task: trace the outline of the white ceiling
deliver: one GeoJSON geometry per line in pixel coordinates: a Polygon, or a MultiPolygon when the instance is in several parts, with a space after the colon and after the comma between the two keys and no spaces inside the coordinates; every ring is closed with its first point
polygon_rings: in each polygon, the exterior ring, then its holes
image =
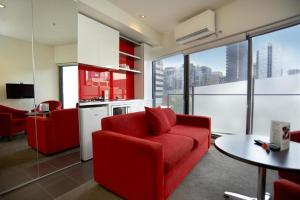
{"type": "Polygon", "coordinates": [[[156,30],[162,33],[166,33],[174,31],[174,28],[176,24],[185,20],[208,9],[214,10],[224,5],[232,2],[234,0],[107,0],[115,5],[138,19],[143,21],[150,26],[156,30]],[[142,19],[138,16],[145,14],[146,18],[142,19]]]}
{"type": "Polygon", "coordinates": [[[33,6],[33,11],[34,31],[35,41],[50,45],[57,45],[73,43],[77,41],[77,8],[75,2],[72,0],[33,0],[31,5],[31,0],[0,0],[2,2],[6,5],[6,8],[0,10],[0,34],[3,35],[29,41],[31,40],[32,26],[32,4],[33,6]]]}
{"type": "MultiPolygon", "coordinates": [[[[208,9],[212,9],[214,10],[224,5],[233,1],[234,0],[107,0],[109,1],[129,14],[147,24],[159,32],[163,33],[172,32],[176,24],[208,9]],[[146,19],[141,19],[139,15],[145,15],[146,19]]],[[[34,31],[35,41],[50,45],[57,45],[73,43],[77,41],[77,8],[74,0],[32,0],[33,4],[33,11],[34,31]]],[[[6,5],[6,8],[0,10],[0,34],[3,35],[29,41],[31,40],[32,26],[32,17],[31,0],[0,0],[2,2],[6,5]]]]}

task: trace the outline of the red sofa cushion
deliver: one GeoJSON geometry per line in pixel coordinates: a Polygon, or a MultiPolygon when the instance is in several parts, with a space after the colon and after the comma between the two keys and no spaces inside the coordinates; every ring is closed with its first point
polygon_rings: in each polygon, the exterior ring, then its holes
{"type": "Polygon", "coordinates": [[[209,129],[207,128],[193,126],[179,125],[174,125],[168,133],[176,135],[186,136],[191,138],[194,139],[194,148],[196,148],[199,144],[200,146],[203,141],[206,141],[206,139],[209,135],[209,129]]]}
{"type": "Polygon", "coordinates": [[[153,108],[145,107],[145,112],[147,120],[150,126],[150,128],[153,134],[158,135],[168,132],[170,130],[171,126],[165,114],[160,107],[153,108]]]}
{"type": "Polygon", "coordinates": [[[144,138],[142,137],[147,137],[152,134],[151,133],[145,114],[145,112],[134,112],[136,113],[131,113],[124,115],[118,115],[102,118],[101,123],[102,130],[108,130],[119,133],[131,136],[144,138]]]}
{"type": "Polygon", "coordinates": [[[162,109],[166,116],[169,122],[171,127],[175,125],[176,125],[176,114],[173,110],[169,108],[164,108],[166,109],[162,109]]]}
{"type": "Polygon", "coordinates": [[[164,166],[164,171],[167,172],[175,166],[177,162],[178,162],[192,151],[194,144],[193,139],[183,136],[168,134],[161,134],[163,135],[149,137],[145,139],[159,143],[162,145],[163,152],[164,166]]]}

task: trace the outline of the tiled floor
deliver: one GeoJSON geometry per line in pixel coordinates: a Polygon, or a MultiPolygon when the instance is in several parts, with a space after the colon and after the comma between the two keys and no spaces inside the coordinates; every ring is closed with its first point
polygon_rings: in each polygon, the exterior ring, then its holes
{"type": "Polygon", "coordinates": [[[19,199],[26,200],[43,200],[54,199],[69,191],[70,191],[92,179],[93,175],[93,170],[92,161],[88,161],[74,166],[44,178],[40,180],[16,190],[9,193],[1,197],[0,198],[2,200],[15,200],[19,199]]]}
{"type": "Polygon", "coordinates": [[[47,174],[80,161],[80,155],[79,148],[72,149],[67,151],[52,155],[48,156],[43,155],[32,149],[28,146],[27,141],[26,135],[20,134],[21,135],[14,136],[13,140],[8,142],[6,138],[0,138],[0,191],[3,191],[20,184],[27,182],[31,180],[47,174]]]}

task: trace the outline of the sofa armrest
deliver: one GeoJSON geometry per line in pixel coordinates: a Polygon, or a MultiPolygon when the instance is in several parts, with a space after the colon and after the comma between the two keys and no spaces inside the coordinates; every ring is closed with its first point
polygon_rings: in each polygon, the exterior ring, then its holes
{"type": "Polygon", "coordinates": [[[147,200],[160,200],[164,199],[163,174],[163,160],[162,145],[158,143],[109,131],[98,131],[93,133],[92,137],[93,143],[93,151],[94,177],[95,181],[101,184],[116,193],[128,199],[136,200],[140,199],[147,200]]]}
{"type": "Polygon", "coordinates": [[[279,179],[274,182],[274,200],[278,200],[293,199],[300,199],[300,185],[297,184],[293,182],[289,181],[285,179],[279,179]]]}
{"type": "Polygon", "coordinates": [[[4,124],[4,120],[6,122],[10,122],[12,118],[12,114],[10,113],[0,113],[0,117],[1,123],[3,122],[4,124]]]}
{"type": "Polygon", "coordinates": [[[177,119],[177,124],[187,125],[192,126],[198,126],[206,128],[208,128],[210,131],[211,133],[211,119],[210,117],[202,116],[185,115],[181,114],[178,114],[176,115],[177,119]]]}
{"type": "Polygon", "coordinates": [[[26,115],[27,111],[21,110],[15,110],[12,114],[13,118],[26,118],[27,116],[26,115]]]}
{"type": "Polygon", "coordinates": [[[300,143],[300,131],[290,131],[291,142],[292,141],[300,143]]]}
{"type": "Polygon", "coordinates": [[[12,114],[10,113],[0,113],[0,135],[8,135],[10,134],[11,126],[12,114]]]}

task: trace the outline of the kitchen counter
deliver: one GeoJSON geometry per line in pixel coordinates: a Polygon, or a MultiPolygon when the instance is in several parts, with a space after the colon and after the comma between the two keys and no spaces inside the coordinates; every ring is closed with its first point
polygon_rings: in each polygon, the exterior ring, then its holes
{"type": "Polygon", "coordinates": [[[91,106],[104,105],[109,105],[124,104],[128,104],[133,103],[137,101],[145,101],[142,99],[134,99],[130,100],[113,100],[101,101],[97,101],[83,102],[79,102],[79,107],[91,106]]]}

